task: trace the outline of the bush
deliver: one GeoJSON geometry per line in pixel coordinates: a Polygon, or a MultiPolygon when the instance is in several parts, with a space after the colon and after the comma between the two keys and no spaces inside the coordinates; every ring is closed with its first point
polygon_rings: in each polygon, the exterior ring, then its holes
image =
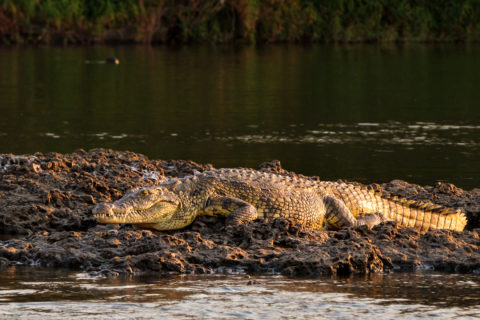
{"type": "Polygon", "coordinates": [[[480,41],[480,0],[435,1],[421,0],[214,0],[6,0],[0,0],[0,41],[5,42],[81,43],[114,41],[119,42],[165,43],[176,42],[184,43],[195,42],[227,43],[236,42],[366,42],[417,41],[480,41]]]}

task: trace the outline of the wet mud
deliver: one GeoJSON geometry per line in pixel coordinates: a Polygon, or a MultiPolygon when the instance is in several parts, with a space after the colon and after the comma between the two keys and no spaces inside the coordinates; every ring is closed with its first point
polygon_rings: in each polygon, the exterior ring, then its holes
{"type": "MultiPolygon", "coordinates": [[[[413,229],[399,227],[393,222],[386,222],[371,229],[353,228],[331,231],[312,230],[287,219],[259,220],[240,226],[227,225],[222,217],[200,217],[187,229],[165,232],[135,229],[129,225],[98,225],[92,215],[92,209],[99,202],[116,200],[131,188],[155,185],[170,177],[178,177],[214,168],[208,164],[203,165],[188,161],[151,160],[140,154],[99,149],[89,151],[79,150],[71,154],[0,155],[0,265],[7,266],[17,264],[58,268],[71,268],[102,275],[141,274],[238,272],[261,273],[278,273],[295,276],[312,276],[328,274],[344,274],[426,269],[462,273],[480,273],[480,189],[465,191],[451,184],[439,183],[433,186],[420,186],[397,180],[379,185],[371,185],[376,189],[411,199],[430,201],[466,211],[469,221],[465,231],[459,232],[444,230],[421,233],[413,229]]],[[[278,161],[261,164],[258,169],[288,175],[298,175],[283,169],[278,161]]]]}

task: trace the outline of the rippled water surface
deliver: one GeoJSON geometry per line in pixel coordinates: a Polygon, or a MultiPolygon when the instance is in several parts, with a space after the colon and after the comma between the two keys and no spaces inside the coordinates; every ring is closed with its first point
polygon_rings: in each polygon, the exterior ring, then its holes
{"type": "Polygon", "coordinates": [[[180,277],[141,277],[122,279],[110,279],[90,277],[86,274],[39,269],[11,267],[3,270],[0,275],[0,318],[12,317],[30,319],[63,319],[93,317],[106,319],[175,317],[181,319],[280,319],[357,318],[386,319],[397,318],[440,318],[473,319],[480,316],[480,278],[476,275],[452,275],[421,273],[401,273],[343,278],[293,279],[279,276],[251,277],[231,275],[190,276],[180,277]]]}
{"type": "Polygon", "coordinates": [[[179,48],[134,46],[130,47],[50,48],[0,48],[0,153],[70,152],[78,148],[104,147],[141,152],[153,158],[184,159],[213,163],[216,167],[257,166],[262,162],[278,158],[286,168],[330,180],[339,178],[367,182],[383,182],[396,179],[431,185],[438,181],[448,181],[468,189],[480,186],[480,105],[480,58],[480,46],[428,45],[391,46],[319,46],[223,47],[185,47],[179,48]],[[86,62],[111,56],[116,55],[122,63],[117,66],[86,62]]]}

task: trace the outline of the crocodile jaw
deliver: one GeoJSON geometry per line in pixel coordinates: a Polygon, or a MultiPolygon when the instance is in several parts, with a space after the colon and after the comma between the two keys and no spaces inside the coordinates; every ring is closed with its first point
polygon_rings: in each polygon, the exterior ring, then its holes
{"type": "Polygon", "coordinates": [[[117,223],[140,224],[148,224],[162,222],[169,219],[178,209],[180,202],[178,197],[172,192],[161,186],[155,187],[141,188],[129,192],[123,197],[113,203],[102,203],[96,206],[93,210],[93,214],[99,223],[117,223]]]}
{"type": "Polygon", "coordinates": [[[170,216],[177,211],[177,204],[164,201],[160,201],[147,208],[140,209],[130,206],[118,206],[114,204],[103,203],[96,206],[93,210],[93,214],[99,223],[105,223],[116,224],[120,223],[133,224],[146,224],[162,222],[166,217],[170,216]]]}

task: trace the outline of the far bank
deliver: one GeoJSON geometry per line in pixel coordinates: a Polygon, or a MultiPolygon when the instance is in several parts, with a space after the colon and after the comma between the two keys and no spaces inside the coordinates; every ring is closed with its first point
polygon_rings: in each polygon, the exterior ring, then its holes
{"type": "Polygon", "coordinates": [[[188,0],[179,1],[143,0],[104,1],[94,0],[51,1],[45,0],[24,0],[20,1],[6,0],[0,6],[0,44],[28,43],[38,44],[142,43],[146,44],[209,43],[359,43],[386,42],[480,42],[480,2],[473,0],[465,0],[450,2],[411,1],[407,0],[398,1],[352,0],[339,1],[275,0],[264,1],[248,0],[206,0],[202,1],[188,0]]]}

